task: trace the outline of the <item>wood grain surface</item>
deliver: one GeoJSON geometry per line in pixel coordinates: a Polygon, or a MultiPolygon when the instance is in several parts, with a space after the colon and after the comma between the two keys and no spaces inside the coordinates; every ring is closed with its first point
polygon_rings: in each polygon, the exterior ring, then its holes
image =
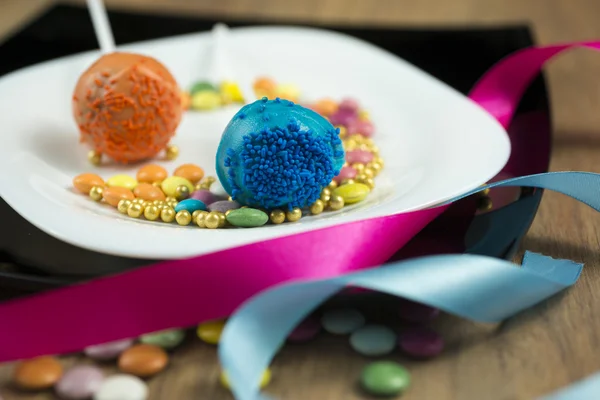
{"type": "MultiPolygon", "coordinates": [[[[600,342],[600,303],[597,293],[600,289],[600,253],[599,238],[600,216],[587,207],[558,194],[546,192],[538,214],[522,248],[558,257],[573,259],[587,264],[582,276],[575,288],[499,325],[480,325],[443,315],[435,325],[447,340],[447,349],[443,356],[428,362],[411,362],[398,355],[391,356],[411,369],[414,385],[402,398],[406,400],[488,400],[531,399],[566,385],[600,369],[597,347],[600,342]]],[[[409,0],[311,0],[293,1],[271,0],[105,0],[110,7],[133,10],[247,18],[259,20],[298,21],[378,26],[427,26],[490,25],[527,22],[532,25],[538,44],[600,38],[600,1],[594,0],[409,0]]],[[[580,170],[600,172],[600,54],[591,51],[577,50],[554,61],[547,69],[554,128],[554,146],[550,170],[580,170]]],[[[366,398],[356,387],[355,380],[367,360],[350,350],[346,339],[324,335],[308,345],[285,347],[272,366],[274,380],[267,391],[284,400],[349,400],[366,398]]],[[[216,349],[191,338],[184,346],[176,351],[167,370],[149,381],[152,400],[225,400],[233,397],[218,386],[216,349]]],[[[6,35],[34,16],[52,1],[36,0],[1,0],[0,5],[0,34],[6,35]]],[[[52,399],[51,393],[25,395],[12,390],[8,382],[12,365],[0,366],[0,393],[5,400],[52,399]]],[[[386,310],[376,312],[371,308],[368,316],[387,315],[386,310]]],[[[72,356],[64,362],[85,362],[72,356]]]]}

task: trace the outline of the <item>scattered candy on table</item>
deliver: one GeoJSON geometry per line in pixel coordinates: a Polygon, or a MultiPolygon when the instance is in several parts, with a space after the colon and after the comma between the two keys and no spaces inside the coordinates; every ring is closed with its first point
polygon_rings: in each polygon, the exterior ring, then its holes
{"type": "Polygon", "coordinates": [[[394,331],[386,326],[371,324],[362,327],[353,332],[350,337],[350,343],[353,349],[359,353],[368,356],[382,356],[390,353],[396,348],[397,337],[394,331]]]}
{"type": "Polygon", "coordinates": [[[91,398],[100,388],[104,380],[104,374],[98,367],[90,365],[84,365],[80,366],[76,366],[66,371],[64,375],[56,385],[55,390],[57,394],[61,399],[72,400],[82,400],[91,398]]]}
{"type": "Polygon", "coordinates": [[[118,363],[119,369],[125,373],[137,376],[144,378],[152,376],[161,371],[168,365],[168,355],[161,347],[149,344],[137,344],[124,351],[119,357],[118,363]]]}
{"type": "Polygon", "coordinates": [[[185,331],[180,329],[174,329],[172,330],[167,330],[148,334],[140,336],[140,342],[146,344],[158,346],[168,350],[176,347],[184,341],[185,335],[185,331]]]}
{"type": "Polygon", "coordinates": [[[203,341],[207,343],[215,345],[218,344],[226,321],[217,320],[215,321],[210,321],[200,324],[197,328],[197,336],[203,341]]]}
{"type": "Polygon", "coordinates": [[[341,334],[339,335],[349,334],[361,327],[365,324],[365,318],[363,314],[357,310],[348,308],[350,309],[341,309],[329,310],[324,313],[321,319],[321,324],[326,331],[333,334],[341,334]]]}
{"type": "Polygon", "coordinates": [[[93,396],[93,400],[146,400],[149,393],[146,383],[139,378],[131,375],[123,374],[119,374],[106,378],[98,390],[93,396]]]}
{"type": "Polygon", "coordinates": [[[407,370],[397,363],[389,361],[378,361],[370,364],[365,367],[361,375],[360,382],[364,390],[373,395],[380,396],[392,396],[397,395],[407,390],[410,384],[410,376],[407,370]]]}
{"type": "MultiPolygon", "coordinates": [[[[260,385],[259,387],[262,389],[264,388],[270,383],[271,379],[271,372],[269,368],[267,368],[263,373],[261,376],[260,385]]],[[[225,371],[222,371],[220,375],[220,380],[221,384],[224,388],[229,389],[229,383],[227,375],[225,371]]]]}
{"type": "Polygon", "coordinates": [[[431,329],[423,327],[415,327],[407,330],[401,333],[398,340],[399,347],[405,354],[415,358],[430,358],[438,355],[444,350],[444,342],[442,337],[436,332],[431,329]]]}
{"type": "Polygon", "coordinates": [[[102,360],[109,360],[117,358],[121,353],[132,346],[135,340],[129,339],[120,340],[97,345],[90,346],[84,349],[85,355],[93,359],[102,360]]]}
{"type": "Polygon", "coordinates": [[[43,390],[51,387],[59,381],[63,374],[63,368],[59,361],[55,358],[50,356],[44,356],[20,362],[16,367],[13,376],[13,380],[17,386],[25,390],[43,390]]]}

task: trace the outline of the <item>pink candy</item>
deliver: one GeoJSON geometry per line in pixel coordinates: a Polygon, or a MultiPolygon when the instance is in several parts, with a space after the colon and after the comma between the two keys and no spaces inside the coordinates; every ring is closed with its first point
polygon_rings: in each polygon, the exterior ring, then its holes
{"type": "Polygon", "coordinates": [[[359,134],[366,137],[371,137],[374,132],[374,127],[372,122],[359,120],[358,119],[353,121],[347,126],[348,134],[352,135],[355,134],[359,134]]]}
{"type": "Polygon", "coordinates": [[[339,109],[347,110],[351,111],[356,112],[358,111],[360,107],[358,101],[354,99],[350,98],[344,98],[339,104],[339,109]]]}
{"type": "Polygon", "coordinates": [[[407,355],[417,358],[428,358],[433,357],[441,353],[444,348],[444,342],[441,336],[436,332],[432,330],[424,328],[413,328],[401,334],[398,341],[400,349],[407,355]]]}
{"type": "Polygon", "coordinates": [[[202,201],[205,205],[209,205],[213,203],[225,199],[222,197],[214,194],[208,190],[204,189],[199,190],[195,191],[190,195],[191,198],[202,201]]]}
{"type": "Polygon", "coordinates": [[[349,164],[358,163],[366,164],[372,161],[373,159],[373,155],[371,152],[363,150],[355,150],[347,152],[346,156],[346,160],[349,164]]]}
{"type": "Polygon", "coordinates": [[[330,116],[330,120],[331,124],[344,126],[346,127],[354,123],[357,118],[356,112],[346,109],[340,109],[330,116]]]}
{"type": "Polygon", "coordinates": [[[338,183],[339,183],[345,179],[352,179],[356,177],[357,173],[357,171],[353,168],[349,166],[344,166],[341,170],[339,174],[333,179],[338,183]]]}

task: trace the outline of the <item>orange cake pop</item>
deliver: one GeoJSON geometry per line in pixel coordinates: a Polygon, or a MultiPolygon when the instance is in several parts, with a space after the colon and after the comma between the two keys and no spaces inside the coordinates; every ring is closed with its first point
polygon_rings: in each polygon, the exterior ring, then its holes
{"type": "MultiPolygon", "coordinates": [[[[92,146],[96,163],[103,154],[121,163],[130,163],[151,158],[167,148],[180,122],[182,114],[182,102],[179,88],[174,78],[164,65],[153,58],[137,54],[118,52],[114,52],[102,56],[82,74],[78,81],[73,94],[73,114],[80,131],[80,141],[92,146]]],[[[169,152],[176,155],[176,147],[169,152]]]]}

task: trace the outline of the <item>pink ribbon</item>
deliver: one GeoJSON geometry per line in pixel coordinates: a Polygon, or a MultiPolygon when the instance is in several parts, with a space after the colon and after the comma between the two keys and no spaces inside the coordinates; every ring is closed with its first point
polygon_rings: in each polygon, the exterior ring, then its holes
{"type": "MultiPolygon", "coordinates": [[[[59,354],[79,351],[87,346],[170,328],[191,326],[200,322],[228,316],[244,301],[266,288],[294,280],[326,278],[380,265],[385,262],[449,206],[355,222],[257,243],[189,259],[164,262],[125,273],[103,278],[0,304],[0,362],[49,354],[59,354]]],[[[576,46],[600,48],[599,42],[543,47],[532,47],[516,52],[500,61],[484,75],[471,92],[470,98],[499,120],[505,128],[510,123],[522,94],[545,62],[563,50],[576,46]]]]}

